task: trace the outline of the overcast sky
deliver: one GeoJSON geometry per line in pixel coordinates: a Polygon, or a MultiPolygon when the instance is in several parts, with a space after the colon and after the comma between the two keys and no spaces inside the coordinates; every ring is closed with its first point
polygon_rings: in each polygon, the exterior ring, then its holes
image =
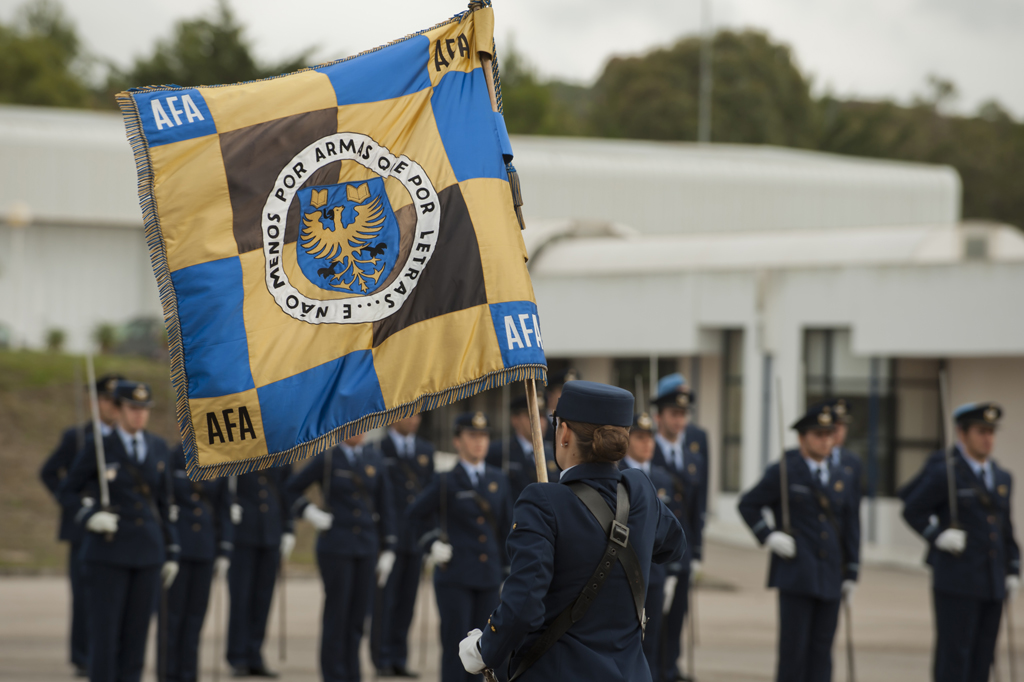
{"type": "MultiPolygon", "coordinates": [[[[813,77],[816,91],[868,98],[893,98],[904,103],[925,92],[925,79],[930,72],[953,80],[961,94],[955,110],[974,113],[980,103],[995,97],[1019,119],[1024,119],[1024,0],[713,0],[713,20],[715,27],[759,28],[792,47],[801,68],[813,77]]],[[[513,37],[518,47],[542,75],[588,84],[594,81],[611,55],[639,53],[698,30],[702,19],[699,0],[494,0],[499,57],[503,40],[513,37]]],[[[233,0],[232,5],[246,27],[259,58],[275,60],[315,46],[317,61],[348,55],[427,27],[462,9],[466,3],[447,0],[361,0],[233,0]]],[[[156,38],[169,35],[175,20],[213,10],[215,0],[63,0],[89,50],[124,65],[134,56],[147,52],[156,38]]],[[[0,20],[8,21],[22,0],[0,0],[0,20]]]]}

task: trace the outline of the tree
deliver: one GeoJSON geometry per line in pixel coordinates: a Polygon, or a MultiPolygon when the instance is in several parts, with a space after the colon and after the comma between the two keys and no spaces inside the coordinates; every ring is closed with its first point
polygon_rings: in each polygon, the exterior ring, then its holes
{"type": "Polygon", "coordinates": [[[51,0],[37,0],[18,9],[11,25],[0,24],[0,102],[22,104],[73,107],[82,107],[94,104],[94,99],[84,77],[87,60],[82,51],[75,27],[65,15],[60,5],[51,0]]]}

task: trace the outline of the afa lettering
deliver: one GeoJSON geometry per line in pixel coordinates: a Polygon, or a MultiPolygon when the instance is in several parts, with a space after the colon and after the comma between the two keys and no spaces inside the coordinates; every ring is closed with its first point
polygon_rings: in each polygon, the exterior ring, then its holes
{"type": "Polygon", "coordinates": [[[204,117],[189,93],[181,96],[171,96],[161,99],[155,98],[151,100],[151,108],[157,130],[161,130],[199,121],[205,121],[204,117]],[[178,104],[180,99],[180,109],[178,104]]]}
{"type": "Polygon", "coordinates": [[[445,39],[443,46],[440,39],[435,41],[434,52],[434,62],[435,70],[439,72],[442,68],[450,65],[450,61],[455,59],[457,50],[459,57],[467,57],[470,53],[470,49],[469,42],[465,35],[460,33],[456,38],[445,39]]]}
{"type": "Polygon", "coordinates": [[[226,442],[234,442],[236,429],[238,434],[238,440],[242,441],[246,440],[246,433],[254,441],[257,437],[249,413],[245,405],[237,408],[237,420],[232,418],[236,410],[232,408],[222,410],[220,414],[223,420],[223,430],[217,412],[207,412],[208,442],[213,446],[215,437],[220,445],[226,442]]]}
{"type": "Polygon", "coordinates": [[[535,343],[536,347],[543,349],[542,337],[536,315],[526,314],[520,314],[516,317],[509,315],[503,316],[507,342],[506,347],[510,350],[517,348],[533,348],[535,343]]]}

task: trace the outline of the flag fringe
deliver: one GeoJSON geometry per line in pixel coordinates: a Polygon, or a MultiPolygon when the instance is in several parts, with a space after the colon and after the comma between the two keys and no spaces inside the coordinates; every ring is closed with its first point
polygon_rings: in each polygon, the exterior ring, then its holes
{"type": "Polygon", "coordinates": [[[530,379],[534,379],[546,383],[547,374],[545,365],[523,365],[493,372],[477,379],[441,392],[423,395],[411,402],[385,411],[367,415],[339,427],[316,439],[299,445],[281,453],[270,453],[260,457],[203,466],[198,465],[194,449],[191,456],[186,448],[186,467],[189,478],[195,481],[241,475],[270,467],[281,466],[314,456],[354,436],[370,430],[386,426],[421,412],[442,407],[473,396],[483,391],[530,379]]]}

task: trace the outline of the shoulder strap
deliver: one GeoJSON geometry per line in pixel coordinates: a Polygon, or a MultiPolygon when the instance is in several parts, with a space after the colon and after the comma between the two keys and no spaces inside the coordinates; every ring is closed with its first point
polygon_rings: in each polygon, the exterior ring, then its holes
{"type": "Polygon", "coordinates": [[[616,496],[616,510],[614,517],[607,504],[598,492],[583,482],[574,482],[567,485],[587,507],[599,522],[607,534],[608,541],[604,554],[593,574],[586,583],[579,597],[559,614],[521,660],[510,682],[517,680],[538,660],[577,622],[585,615],[596,598],[617,560],[621,563],[629,581],[642,634],[646,624],[646,617],[644,612],[645,586],[639,560],[629,540],[629,529],[627,525],[630,506],[629,496],[623,483],[618,484],[616,496]]]}

